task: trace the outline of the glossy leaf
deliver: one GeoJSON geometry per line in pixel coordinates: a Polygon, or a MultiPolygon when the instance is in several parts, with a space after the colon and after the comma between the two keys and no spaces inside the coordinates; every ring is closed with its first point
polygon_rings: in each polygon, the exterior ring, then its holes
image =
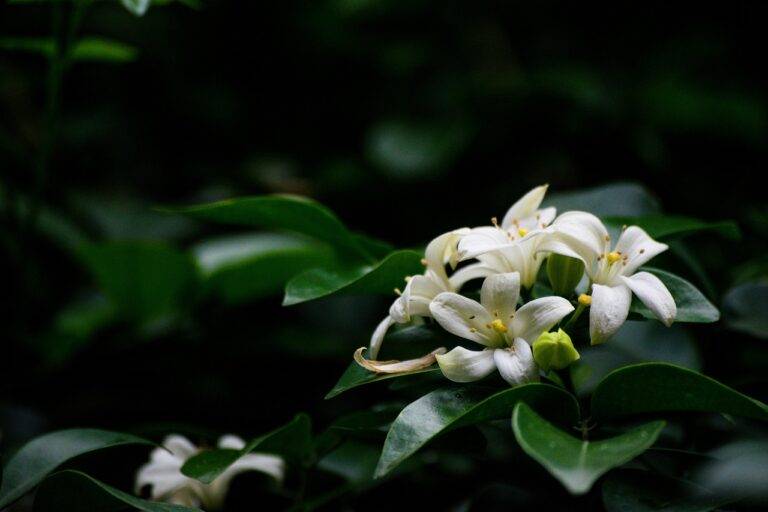
{"type": "MultiPolygon", "coordinates": [[[[716,322],[721,317],[717,308],[692,284],[686,280],[674,274],[658,269],[645,267],[640,270],[652,273],[664,283],[674,298],[677,308],[676,322],[707,323],[716,322]]],[[[650,319],[656,319],[655,315],[640,301],[634,296],[630,310],[650,319]]]]}
{"type": "Polygon", "coordinates": [[[723,298],[723,305],[726,322],[730,328],[758,338],[768,338],[768,284],[755,282],[740,285],[729,290],[723,298]]]}
{"type": "Polygon", "coordinates": [[[203,276],[203,286],[206,292],[216,294],[229,303],[235,303],[280,292],[290,278],[307,268],[329,263],[333,256],[327,247],[311,240],[286,234],[258,233],[256,234],[234,235],[206,241],[193,247],[193,253],[203,276]]]}
{"type": "Polygon", "coordinates": [[[524,403],[520,403],[515,408],[512,417],[512,425],[515,436],[522,449],[539,463],[556,478],[573,494],[587,493],[597,479],[611,469],[625,464],[652,446],[666,424],[662,421],[655,421],[641,425],[618,436],[597,441],[590,441],[578,439],[554,426],[540,416],[524,403]]]}
{"type": "Polygon", "coordinates": [[[191,256],[164,244],[143,242],[110,242],[101,244],[91,244],[82,249],[83,258],[101,289],[117,307],[119,315],[136,320],[154,320],[172,312],[186,301],[190,292],[196,284],[197,270],[191,256]]]}
{"type": "Polygon", "coordinates": [[[615,183],[607,185],[588,189],[577,190],[570,192],[554,192],[548,195],[544,202],[544,206],[556,206],[559,212],[564,212],[568,210],[577,210],[588,211],[600,217],[623,216],[640,216],[654,214],[659,212],[659,204],[655,197],[642,185],[634,183],[615,183]]]}
{"type": "Polygon", "coordinates": [[[439,372],[439,367],[436,365],[428,368],[406,373],[392,374],[382,374],[371,372],[362,367],[353,361],[346,370],[334,387],[326,394],[325,399],[330,399],[350,389],[367,384],[384,380],[409,376],[418,374],[439,372]]]}
{"type": "Polygon", "coordinates": [[[47,475],[72,458],[106,448],[129,445],[154,445],[149,441],[129,434],[93,429],[71,429],[52,432],[36,438],[27,443],[7,461],[3,468],[2,481],[0,488],[0,509],[4,508],[24,495],[41,482],[47,475]]]}
{"type": "Polygon", "coordinates": [[[649,216],[632,217],[628,216],[620,217],[608,217],[605,222],[614,226],[633,225],[641,227],[653,238],[661,239],[670,237],[683,236],[704,231],[712,231],[728,239],[737,240],[741,238],[741,233],[737,223],[730,221],[708,222],[693,218],[681,216],[661,215],[647,215],[649,216]]]}
{"type": "Polygon", "coordinates": [[[270,195],[238,198],[172,210],[195,218],[227,224],[285,230],[303,234],[327,243],[340,250],[366,260],[372,259],[358,237],[347,229],[334,213],[322,205],[308,198],[289,195],[270,195]]]}
{"type": "Polygon", "coordinates": [[[509,416],[516,403],[525,402],[547,412],[549,416],[562,422],[573,424],[579,419],[579,409],[575,398],[560,388],[546,384],[532,383],[494,393],[489,389],[469,386],[444,388],[431,392],[410,404],[398,415],[389,430],[376,471],[376,476],[381,477],[387,474],[436,436],[453,429],[483,422],[488,420],[505,418],[509,416]]]}
{"type": "Polygon", "coordinates": [[[181,472],[208,485],[212,482],[241,457],[252,452],[269,453],[282,456],[287,462],[295,464],[306,464],[313,456],[313,450],[310,418],[304,414],[299,414],[289,423],[248,443],[242,450],[222,449],[206,450],[188,459],[181,468],[181,472]]]}
{"type": "Polygon", "coordinates": [[[394,289],[405,285],[404,277],[420,273],[424,270],[421,263],[422,255],[414,251],[403,250],[394,252],[374,265],[366,265],[349,268],[326,269],[320,268],[309,270],[296,276],[287,283],[283,305],[292,305],[327,296],[337,293],[350,294],[394,294],[394,289]]]}
{"type": "MultiPolygon", "coordinates": [[[[128,62],[136,59],[138,51],[133,47],[121,42],[99,37],[85,37],[75,42],[68,57],[74,61],[117,62],[128,62]]],[[[54,41],[49,38],[2,38],[0,42],[0,49],[41,55],[50,58],[56,53],[56,47],[54,41]]]]}
{"type": "Polygon", "coordinates": [[[199,511],[199,509],[184,506],[144,500],[115,488],[78,471],[67,470],[53,474],[43,482],[36,495],[34,508],[35,512],[91,512],[96,511],[103,512],[133,510],[137,510],[145,512],[188,512],[199,511]]]}
{"type": "Polygon", "coordinates": [[[627,415],[668,411],[693,411],[721,413],[761,420],[768,421],[768,406],[708,377],[687,369],[666,363],[643,363],[622,368],[614,371],[599,383],[592,397],[592,415],[598,421],[627,415]]]}

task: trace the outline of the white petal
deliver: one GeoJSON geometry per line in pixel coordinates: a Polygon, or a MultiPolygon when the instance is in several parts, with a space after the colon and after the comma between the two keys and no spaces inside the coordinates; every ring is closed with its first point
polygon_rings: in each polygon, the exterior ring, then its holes
{"type": "Polygon", "coordinates": [[[564,213],[557,217],[551,226],[547,231],[555,234],[553,238],[567,246],[584,261],[588,270],[592,268],[598,256],[608,251],[609,238],[607,230],[601,221],[595,216],[586,212],[573,211],[564,213]]]}
{"type": "Polygon", "coordinates": [[[575,309],[569,301],[561,297],[551,296],[549,297],[543,297],[529,302],[523,306],[516,312],[511,325],[513,334],[515,338],[521,338],[531,344],[545,331],[547,331],[564,317],[575,309]]]}
{"type": "Polygon", "coordinates": [[[505,215],[502,221],[502,228],[507,229],[514,224],[514,221],[519,221],[528,217],[534,216],[544,198],[549,185],[543,185],[534,188],[528,192],[512,205],[505,215]]]}
{"type": "Polygon", "coordinates": [[[436,360],[436,356],[445,353],[446,349],[441,347],[419,358],[401,361],[395,360],[382,361],[365,359],[362,354],[366,349],[366,347],[359,347],[354,354],[354,359],[357,364],[372,372],[388,374],[405,373],[423,369],[432,365],[436,360]]]}
{"type": "Polygon", "coordinates": [[[454,268],[458,260],[456,254],[458,241],[471,230],[467,228],[463,228],[445,233],[439,236],[430,242],[426,248],[425,253],[425,257],[428,267],[439,274],[443,278],[445,278],[445,272],[444,267],[446,263],[450,263],[454,268]]]}
{"type": "Polygon", "coordinates": [[[175,456],[185,460],[198,452],[200,450],[185,437],[177,434],[173,434],[166,437],[162,443],[163,446],[175,456]]]}
{"type": "Polygon", "coordinates": [[[485,309],[493,314],[495,318],[500,318],[505,324],[509,322],[516,309],[519,296],[520,284],[520,275],[517,271],[512,273],[497,274],[486,278],[483,283],[481,290],[481,303],[485,309]]]}
{"type": "Polygon", "coordinates": [[[390,309],[389,314],[399,323],[409,322],[412,316],[422,316],[426,317],[430,316],[429,305],[436,295],[446,291],[446,286],[434,272],[428,270],[425,275],[417,276],[413,276],[408,282],[400,298],[396,300],[390,309]]]}
{"type": "Polygon", "coordinates": [[[608,286],[593,284],[592,289],[592,300],[590,308],[590,338],[593,345],[602,343],[612,336],[626,320],[629,310],[631,298],[630,288],[625,285],[608,286]]]}
{"type": "Polygon", "coordinates": [[[471,351],[459,346],[455,348],[446,354],[437,356],[437,362],[444,376],[450,380],[456,382],[472,382],[484,378],[494,371],[495,367],[493,354],[494,350],[471,351]]]}
{"type": "Polygon", "coordinates": [[[217,445],[219,449],[220,448],[239,450],[242,450],[246,445],[245,441],[241,438],[235,435],[231,434],[227,434],[220,437],[217,445]]]}
{"type": "Polygon", "coordinates": [[[677,310],[676,304],[671,294],[664,284],[659,278],[652,274],[647,272],[639,272],[628,278],[621,276],[621,279],[654,314],[661,321],[668,327],[672,324],[676,316],[677,310]]]}
{"type": "Polygon", "coordinates": [[[377,326],[372,335],[369,346],[369,353],[374,360],[378,357],[378,353],[387,331],[394,323],[394,319],[388,315],[377,326]]]}
{"type": "Polygon", "coordinates": [[[458,244],[458,256],[461,261],[473,258],[485,253],[496,250],[500,248],[510,246],[513,242],[507,232],[494,226],[486,226],[474,228],[461,239],[458,244]]]}
{"type": "Polygon", "coordinates": [[[523,219],[519,220],[517,226],[510,226],[514,234],[515,232],[515,227],[519,228],[523,228],[529,232],[543,229],[550,225],[556,216],[556,209],[554,206],[535,211],[535,214],[523,219]]]}
{"type": "Polygon", "coordinates": [[[499,346],[504,343],[503,338],[488,326],[493,320],[490,314],[480,303],[455,293],[447,292],[439,295],[433,300],[430,306],[432,317],[447,331],[457,336],[474,341],[487,346],[499,346]]]}
{"type": "Polygon", "coordinates": [[[538,369],[534,361],[530,345],[520,338],[514,340],[512,349],[498,349],[494,350],[494,360],[499,371],[503,379],[513,386],[533,381],[539,380],[538,369]]]}
{"type": "MultiPolygon", "coordinates": [[[[144,486],[151,485],[150,492],[152,499],[160,499],[173,493],[184,487],[189,483],[189,479],[181,473],[180,469],[184,461],[175,459],[171,460],[164,462],[158,461],[154,461],[141,466],[137,472],[136,479],[135,489],[138,494],[144,486]]],[[[167,454],[165,450],[161,450],[167,454]]]]}
{"type": "Polygon", "coordinates": [[[667,244],[659,243],[654,240],[642,229],[636,226],[631,226],[623,231],[616,245],[614,250],[624,255],[628,256],[627,265],[622,268],[622,275],[631,275],[642,265],[668,248],[667,244]]]}
{"type": "Polygon", "coordinates": [[[487,277],[498,273],[498,270],[492,266],[481,262],[470,264],[456,271],[449,279],[450,285],[454,290],[458,290],[469,281],[473,279],[487,277]]]}

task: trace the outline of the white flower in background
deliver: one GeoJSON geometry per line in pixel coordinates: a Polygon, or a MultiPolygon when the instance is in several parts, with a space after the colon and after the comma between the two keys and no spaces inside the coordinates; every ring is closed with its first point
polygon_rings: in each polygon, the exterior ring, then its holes
{"type": "Polygon", "coordinates": [[[554,207],[538,209],[547,191],[548,185],[542,185],[531,190],[521,198],[507,211],[500,225],[494,220],[494,226],[475,227],[461,239],[458,246],[458,256],[461,261],[476,258],[479,262],[475,267],[475,272],[490,275],[497,273],[520,272],[523,287],[530,288],[534,283],[543,259],[538,247],[542,239],[543,230],[555,219],[556,211],[554,207]]]}
{"type": "Polygon", "coordinates": [[[538,379],[538,370],[534,361],[530,345],[544,332],[548,330],[574,309],[570,302],[560,297],[544,297],[529,302],[517,310],[520,285],[520,273],[514,272],[494,275],[485,279],[481,289],[480,303],[450,291],[442,293],[432,301],[430,308],[433,318],[450,333],[477,342],[487,348],[480,351],[471,351],[459,346],[444,355],[438,354],[436,358],[442,372],[449,379],[456,382],[471,382],[485,377],[497,369],[509,384],[514,385],[538,379]]]}
{"type": "Polygon", "coordinates": [[[453,269],[457,264],[457,245],[460,239],[470,231],[467,227],[442,234],[430,242],[425,251],[425,256],[422,262],[426,268],[424,274],[408,278],[406,287],[392,305],[387,316],[376,328],[370,340],[369,353],[372,359],[376,358],[387,330],[395,323],[406,323],[411,321],[413,317],[427,317],[431,315],[429,307],[432,300],[440,293],[458,291],[463,284],[472,279],[490,274],[482,264],[469,265],[448,276],[446,269],[446,263],[453,269]]]}
{"type": "MultiPolygon", "coordinates": [[[[273,455],[251,453],[243,456],[230,466],[208,486],[181,473],[181,468],[188,459],[202,450],[194,445],[186,438],[180,435],[169,435],[163,442],[164,448],[157,448],[151,453],[150,461],[138,470],[136,478],[136,492],[139,493],[143,487],[150,486],[151,499],[176,504],[197,507],[201,507],[206,510],[218,510],[222,507],[232,479],[238,474],[248,471],[258,471],[269,475],[278,481],[282,481],[285,467],[283,459],[273,455]]],[[[239,450],[245,448],[245,442],[237,436],[227,434],[219,439],[218,447],[239,450]]]]}
{"type": "Polygon", "coordinates": [[[612,250],[609,233],[601,221],[590,213],[574,211],[564,213],[557,218],[549,229],[551,233],[544,237],[538,249],[580,259],[584,262],[586,272],[592,283],[592,291],[590,311],[590,335],[592,344],[602,343],[618,330],[627,318],[633,293],[668,327],[676,318],[677,308],[672,296],[664,284],[653,274],[646,272],[635,272],[639,267],[668,248],[666,244],[656,242],[643,230],[635,225],[625,228],[612,250]]]}

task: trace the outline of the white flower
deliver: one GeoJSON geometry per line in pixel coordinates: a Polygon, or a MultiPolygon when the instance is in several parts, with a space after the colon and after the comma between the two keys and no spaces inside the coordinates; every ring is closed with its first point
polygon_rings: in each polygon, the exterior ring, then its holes
{"type": "Polygon", "coordinates": [[[476,258],[479,262],[475,267],[476,272],[484,272],[486,276],[497,273],[520,272],[523,287],[530,288],[534,283],[543,259],[538,248],[544,229],[555,219],[556,211],[554,207],[538,209],[547,191],[548,185],[542,185],[531,190],[516,202],[507,212],[499,226],[494,219],[494,226],[486,226],[474,228],[460,240],[458,247],[458,256],[461,261],[476,258]]]}
{"type": "Polygon", "coordinates": [[[628,317],[632,292],[667,326],[671,325],[676,316],[677,310],[673,297],[663,283],[653,274],[646,272],[635,272],[639,267],[668,248],[666,244],[656,242],[641,228],[633,226],[624,229],[615,246],[611,249],[610,237],[603,223],[592,214],[576,211],[563,213],[554,222],[550,228],[551,233],[544,237],[538,250],[557,253],[577,258],[584,262],[586,272],[592,283],[592,292],[590,312],[590,335],[592,344],[602,343],[617,331],[628,317]]]}
{"type": "MultiPolygon", "coordinates": [[[[253,470],[265,473],[281,482],[284,474],[284,463],[281,457],[272,455],[252,453],[242,456],[209,485],[204,484],[181,473],[181,468],[185,461],[202,450],[180,435],[169,435],[163,442],[164,448],[157,448],[151,453],[150,461],[138,470],[136,478],[136,490],[137,494],[144,486],[151,485],[151,499],[187,506],[202,507],[206,510],[217,510],[222,507],[232,479],[240,473],[253,470]]],[[[227,434],[219,439],[218,447],[239,450],[245,448],[245,442],[237,436],[227,434]]]]}
{"type": "Polygon", "coordinates": [[[560,297],[546,297],[534,300],[517,309],[520,285],[520,274],[516,272],[488,276],[482,285],[480,303],[455,293],[445,292],[437,296],[430,305],[432,316],[440,325],[452,334],[474,341],[486,347],[483,351],[471,351],[459,346],[444,355],[435,355],[443,375],[454,382],[469,382],[481,379],[498,369],[501,375],[509,384],[514,385],[538,379],[538,370],[534,362],[530,346],[542,333],[548,330],[574,309],[570,302],[560,297]]]}
{"type": "Polygon", "coordinates": [[[376,358],[387,330],[395,323],[408,323],[414,317],[427,317],[431,315],[429,305],[438,294],[448,291],[457,291],[463,284],[472,279],[491,274],[480,264],[469,265],[457,271],[449,277],[445,267],[447,263],[453,269],[457,264],[457,242],[470,231],[467,227],[442,234],[430,242],[425,251],[425,256],[422,262],[426,268],[424,274],[409,278],[406,287],[392,305],[387,316],[379,323],[370,340],[369,353],[372,359],[376,358]]]}

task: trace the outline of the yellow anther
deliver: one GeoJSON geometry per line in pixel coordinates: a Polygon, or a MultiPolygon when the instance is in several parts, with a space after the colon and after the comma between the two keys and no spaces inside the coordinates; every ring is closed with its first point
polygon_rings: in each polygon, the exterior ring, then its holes
{"type": "Polygon", "coordinates": [[[505,324],[501,320],[497,318],[490,323],[490,327],[495,331],[501,334],[507,333],[508,329],[505,324]]]}
{"type": "Polygon", "coordinates": [[[524,228],[520,227],[518,230],[518,234],[522,237],[524,237],[528,232],[528,230],[524,228]]]}
{"type": "Polygon", "coordinates": [[[578,298],[578,303],[582,306],[590,306],[592,302],[592,298],[590,295],[584,294],[580,294],[578,298]]]}
{"type": "Polygon", "coordinates": [[[422,258],[420,261],[422,265],[427,266],[428,262],[426,259],[427,258],[422,258]]]}
{"type": "Polygon", "coordinates": [[[393,290],[396,295],[400,296],[402,295],[402,291],[398,288],[394,288],[394,290],[393,290]]]}
{"type": "Polygon", "coordinates": [[[620,253],[615,251],[611,252],[607,254],[607,259],[610,265],[611,264],[615,263],[620,260],[621,260],[622,257],[620,253]]]}
{"type": "Polygon", "coordinates": [[[499,228],[498,220],[497,217],[492,217],[491,220],[492,225],[496,227],[497,228],[499,228]]]}

